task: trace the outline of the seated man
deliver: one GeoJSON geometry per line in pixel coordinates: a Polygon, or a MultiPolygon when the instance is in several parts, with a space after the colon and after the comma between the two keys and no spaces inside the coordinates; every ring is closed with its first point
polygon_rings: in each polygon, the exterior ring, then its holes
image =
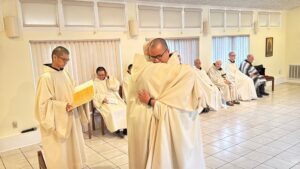
{"type": "Polygon", "coordinates": [[[120,84],[117,79],[108,76],[106,71],[104,67],[98,67],[96,71],[97,75],[97,78],[95,78],[94,83],[94,97],[93,102],[96,108],[101,114],[109,131],[112,132],[116,132],[117,135],[122,138],[127,134],[127,129],[126,131],[127,126],[126,113],[126,105],[124,101],[123,101],[118,93],[120,84]],[[119,130],[124,129],[123,133],[119,130]]]}
{"type": "Polygon", "coordinates": [[[195,59],[194,61],[194,65],[198,76],[200,80],[200,85],[203,89],[203,93],[205,93],[206,103],[209,107],[216,111],[220,109],[222,105],[222,97],[220,92],[218,88],[213,84],[211,80],[208,76],[206,72],[206,71],[201,68],[201,63],[200,59],[195,59]]]}
{"type": "Polygon", "coordinates": [[[123,98],[127,103],[126,99],[128,96],[129,87],[129,83],[131,78],[131,74],[132,64],[130,64],[129,66],[128,64],[128,68],[127,71],[124,76],[123,81],[123,98]]]}
{"type": "Polygon", "coordinates": [[[265,92],[265,90],[266,80],[264,76],[259,74],[256,68],[252,65],[254,58],[255,57],[251,54],[249,54],[246,60],[242,62],[239,69],[240,69],[242,73],[246,74],[248,76],[253,79],[255,85],[256,91],[258,97],[262,97],[264,95],[269,95],[269,94],[265,92]]]}
{"type": "Polygon", "coordinates": [[[228,79],[232,82],[236,84],[238,96],[240,100],[248,100],[257,99],[257,96],[253,80],[252,79],[241,72],[240,71],[235,63],[235,60],[236,56],[235,52],[230,52],[229,55],[229,61],[225,68],[227,75],[228,79]]]}
{"type": "Polygon", "coordinates": [[[221,60],[217,60],[211,67],[208,72],[208,74],[214,84],[220,89],[224,99],[225,99],[227,105],[232,106],[235,104],[240,104],[237,100],[237,92],[236,87],[234,83],[229,81],[227,78],[226,74],[221,67],[222,63],[221,60]]]}

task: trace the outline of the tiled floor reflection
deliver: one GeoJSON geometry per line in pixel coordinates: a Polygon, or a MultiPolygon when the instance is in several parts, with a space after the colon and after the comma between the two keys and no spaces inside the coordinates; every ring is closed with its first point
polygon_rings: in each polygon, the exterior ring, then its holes
{"type": "MultiPolygon", "coordinates": [[[[300,169],[300,84],[289,84],[285,83],[277,86],[274,92],[270,96],[250,102],[241,102],[241,105],[227,108],[217,112],[210,112],[206,114],[201,114],[200,118],[202,125],[202,133],[206,165],[208,169],[214,168],[227,169],[248,169],[252,168],[265,169],[273,169],[271,168],[283,169],[287,168],[300,169]]],[[[92,140],[86,137],[86,150],[88,159],[86,168],[97,169],[111,169],[115,168],[124,169],[128,169],[128,163],[127,138],[121,139],[111,134],[101,135],[98,129],[93,134],[92,140]]],[[[25,169],[38,168],[36,152],[39,148],[38,144],[0,154],[0,169],[25,169]]]]}

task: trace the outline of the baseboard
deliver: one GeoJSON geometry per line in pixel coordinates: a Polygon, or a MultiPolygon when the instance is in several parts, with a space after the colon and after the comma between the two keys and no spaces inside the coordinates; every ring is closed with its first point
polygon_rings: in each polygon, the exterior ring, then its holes
{"type": "Polygon", "coordinates": [[[282,84],[280,83],[285,83],[287,81],[286,77],[275,77],[275,85],[282,84]]]}
{"type": "MultiPolygon", "coordinates": [[[[274,77],[274,85],[276,85],[287,82],[287,81],[286,77],[274,77]]],[[[267,85],[268,87],[272,85],[273,84],[269,81],[266,83],[266,87],[267,85]]]]}
{"type": "Polygon", "coordinates": [[[40,132],[38,128],[37,130],[26,133],[21,133],[17,135],[1,138],[0,139],[0,152],[3,152],[15,149],[21,148],[27,146],[36,144],[40,143],[41,139],[40,134],[40,132]]]}
{"type": "Polygon", "coordinates": [[[292,83],[300,83],[300,78],[299,80],[293,79],[288,79],[287,82],[292,83]]]}

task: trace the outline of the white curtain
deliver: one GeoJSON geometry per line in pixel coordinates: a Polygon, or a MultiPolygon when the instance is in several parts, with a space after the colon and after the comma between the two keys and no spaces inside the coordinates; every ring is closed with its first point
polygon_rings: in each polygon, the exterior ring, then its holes
{"type": "Polygon", "coordinates": [[[183,39],[166,39],[166,41],[170,50],[170,52],[176,52],[180,55],[181,59],[181,63],[192,65],[194,64],[194,60],[199,57],[199,39],[197,38],[185,38],[183,39]]]}
{"type": "Polygon", "coordinates": [[[85,41],[30,41],[32,60],[33,63],[34,79],[35,86],[36,85],[38,78],[43,72],[42,68],[44,63],[51,63],[51,54],[53,49],[58,46],[64,46],[69,50],[70,54],[70,60],[65,68],[68,71],[75,81],[77,85],[94,78],[97,67],[102,66],[107,70],[108,74],[113,76],[120,80],[122,79],[122,68],[120,52],[120,40],[89,40],[85,41]]]}
{"type": "Polygon", "coordinates": [[[213,37],[213,53],[212,62],[214,62],[217,60],[221,60],[223,64],[224,63],[227,63],[228,59],[228,56],[229,52],[234,51],[236,54],[236,64],[239,66],[242,61],[246,59],[246,58],[249,53],[249,36],[224,36],[220,37],[213,37]]]}

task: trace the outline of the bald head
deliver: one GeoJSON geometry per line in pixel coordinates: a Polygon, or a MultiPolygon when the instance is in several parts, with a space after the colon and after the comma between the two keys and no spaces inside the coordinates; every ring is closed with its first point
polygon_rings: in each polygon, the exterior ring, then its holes
{"type": "Polygon", "coordinates": [[[222,61],[220,60],[216,60],[218,61],[214,61],[216,62],[214,63],[216,68],[219,69],[220,69],[222,65],[222,61]]]}
{"type": "Polygon", "coordinates": [[[228,55],[229,56],[229,60],[233,62],[235,61],[236,56],[235,52],[231,51],[228,55]]]}
{"type": "Polygon", "coordinates": [[[251,64],[254,60],[254,56],[252,54],[248,54],[247,57],[247,62],[248,60],[251,64]]]}
{"type": "Polygon", "coordinates": [[[155,38],[157,39],[153,39],[147,46],[143,48],[147,48],[148,50],[148,54],[152,62],[157,63],[167,63],[169,59],[169,50],[166,42],[165,39],[161,38],[155,38]]]}
{"type": "Polygon", "coordinates": [[[194,62],[194,66],[199,69],[201,68],[201,63],[200,59],[195,59],[194,62]]]}

